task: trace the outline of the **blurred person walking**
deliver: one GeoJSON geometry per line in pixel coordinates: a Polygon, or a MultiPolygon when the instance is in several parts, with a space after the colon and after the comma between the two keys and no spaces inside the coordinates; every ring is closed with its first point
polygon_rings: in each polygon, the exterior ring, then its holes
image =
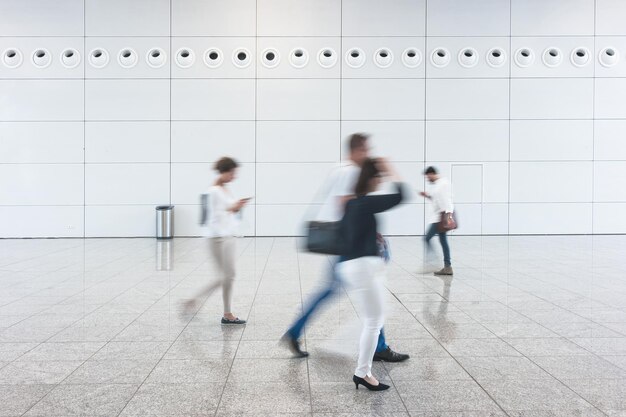
{"type": "MultiPolygon", "coordinates": [[[[322,221],[339,221],[343,216],[346,203],[354,197],[355,189],[363,163],[369,158],[369,136],[361,133],[356,133],[351,135],[348,141],[349,157],[347,163],[340,167],[331,178],[332,187],[316,219],[322,221]]],[[[309,354],[301,348],[299,340],[306,324],[318,308],[341,288],[341,282],[335,270],[336,264],[344,260],[340,256],[331,267],[329,280],[325,287],[311,299],[306,308],[285,334],[282,339],[296,357],[305,357],[309,354]]],[[[395,352],[387,345],[384,331],[381,330],[373,360],[377,361],[400,362],[409,359],[409,355],[395,352]]]]}
{"type": "Polygon", "coordinates": [[[428,253],[433,253],[433,249],[430,241],[437,234],[443,251],[444,261],[444,267],[440,270],[433,273],[436,275],[453,275],[453,271],[451,261],[450,248],[447,239],[447,231],[452,228],[456,228],[456,222],[454,218],[454,208],[452,200],[452,188],[450,182],[447,178],[441,177],[435,167],[430,166],[424,171],[424,175],[431,184],[431,189],[429,193],[422,191],[420,195],[430,200],[433,210],[429,221],[430,225],[425,235],[424,239],[428,253]]]}
{"type": "Polygon", "coordinates": [[[388,389],[389,385],[381,383],[372,375],[373,358],[384,323],[384,299],[385,295],[384,278],[384,262],[379,253],[377,223],[375,215],[397,206],[403,199],[403,186],[398,176],[388,163],[381,159],[365,159],[355,189],[355,198],[347,202],[340,227],[340,235],[343,239],[344,249],[343,261],[337,265],[337,271],[346,284],[346,289],[355,303],[355,307],[362,322],[357,366],[353,378],[356,388],[362,385],[372,391],[380,391],[388,389]],[[380,186],[383,175],[388,176],[395,186],[395,192],[391,194],[372,195],[380,186]]]}
{"type": "Polygon", "coordinates": [[[250,200],[251,198],[235,199],[228,188],[228,184],[236,178],[238,163],[230,157],[222,157],[214,164],[214,169],[218,172],[218,176],[213,186],[209,188],[208,199],[208,226],[209,248],[217,267],[218,276],[195,297],[187,301],[184,305],[186,313],[195,310],[199,300],[210,295],[221,286],[223,301],[223,315],[221,319],[221,324],[243,324],[247,322],[239,318],[232,313],[232,306],[233,286],[236,273],[235,269],[236,255],[236,238],[238,226],[238,220],[236,216],[250,200]]]}

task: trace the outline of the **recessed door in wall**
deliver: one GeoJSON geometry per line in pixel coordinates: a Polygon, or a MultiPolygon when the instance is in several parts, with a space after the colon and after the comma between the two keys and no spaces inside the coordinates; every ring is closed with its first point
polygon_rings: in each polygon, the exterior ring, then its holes
{"type": "Polygon", "coordinates": [[[458,212],[459,222],[459,234],[466,234],[477,235],[482,233],[482,213],[483,191],[483,168],[482,164],[451,164],[451,179],[455,208],[458,212]]]}

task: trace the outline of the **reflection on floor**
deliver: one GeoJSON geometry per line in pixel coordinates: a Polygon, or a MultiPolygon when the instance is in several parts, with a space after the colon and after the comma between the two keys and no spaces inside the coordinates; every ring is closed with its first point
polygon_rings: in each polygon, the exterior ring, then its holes
{"type": "Polygon", "coordinates": [[[496,416],[626,416],[626,236],[568,237],[453,237],[451,241],[455,278],[442,280],[426,272],[436,266],[425,265],[419,238],[392,238],[393,261],[388,268],[386,332],[393,349],[411,354],[411,360],[400,364],[376,364],[374,374],[393,388],[380,394],[355,389],[350,379],[355,365],[355,339],[359,321],[345,293],[329,304],[306,331],[306,348],[312,353],[308,359],[293,359],[277,341],[307,297],[316,289],[329,265],[329,258],[299,252],[296,238],[240,238],[235,313],[250,320],[246,328],[220,326],[221,297],[217,294],[205,301],[194,316],[182,317],[179,303],[198,290],[211,274],[211,263],[204,239],[178,239],[168,244],[149,239],[33,240],[1,240],[0,250],[0,416],[242,416],[496,416]]]}

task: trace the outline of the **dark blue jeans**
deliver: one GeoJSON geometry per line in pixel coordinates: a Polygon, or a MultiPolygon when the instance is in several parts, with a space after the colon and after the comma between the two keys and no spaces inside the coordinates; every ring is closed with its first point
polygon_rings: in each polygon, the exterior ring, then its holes
{"type": "Polygon", "coordinates": [[[438,232],[437,227],[437,223],[432,223],[426,234],[424,238],[427,246],[428,250],[432,250],[432,245],[431,247],[430,241],[436,233],[438,235],[442,247],[444,258],[444,266],[451,266],[451,262],[450,249],[448,244],[446,232],[438,232]]]}
{"type": "MultiPolygon", "coordinates": [[[[341,281],[335,268],[336,264],[342,261],[340,257],[331,267],[331,279],[327,287],[315,295],[312,299],[312,301],[302,314],[287,332],[293,339],[299,339],[306,324],[316,309],[326,300],[337,293],[341,286],[341,281]]],[[[384,351],[388,348],[383,329],[381,329],[378,341],[376,352],[384,351]]]]}

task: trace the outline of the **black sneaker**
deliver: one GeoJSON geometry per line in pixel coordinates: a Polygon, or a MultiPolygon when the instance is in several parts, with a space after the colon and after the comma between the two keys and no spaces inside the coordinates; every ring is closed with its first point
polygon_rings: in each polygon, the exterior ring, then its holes
{"type": "Polygon", "coordinates": [[[296,358],[303,358],[309,356],[309,353],[301,349],[299,341],[291,336],[288,332],[281,338],[281,342],[287,345],[287,346],[296,358]]]}
{"type": "Polygon", "coordinates": [[[404,354],[398,353],[394,351],[389,347],[385,350],[380,352],[376,352],[373,358],[374,361],[397,362],[401,362],[406,360],[410,358],[409,354],[404,354]]]}

